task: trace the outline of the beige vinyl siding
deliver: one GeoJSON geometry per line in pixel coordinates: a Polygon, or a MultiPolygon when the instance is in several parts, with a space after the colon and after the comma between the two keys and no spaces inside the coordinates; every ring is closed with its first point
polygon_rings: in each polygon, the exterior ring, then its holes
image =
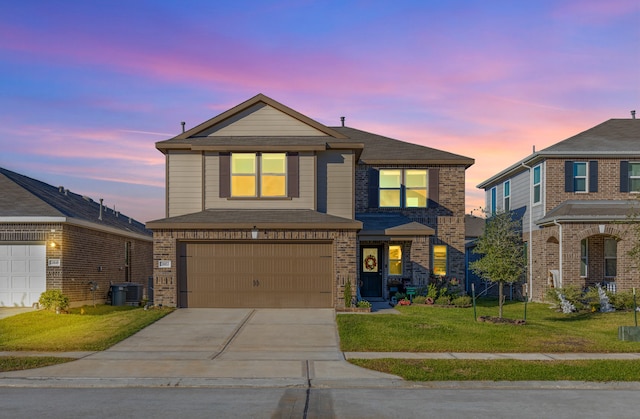
{"type": "Polygon", "coordinates": [[[200,135],[214,136],[326,136],[326,134],[270,106],[263,103],[259,103],[227,120],[220,123],[208,130],[201,133],[200,135]]]}
{"type": "Polygon", "coordinates": [[[328,214],[350,219],[354,218],[354,191],[353,180],[354,176],[353,155],[351,152],[336,151],[319,152],[318,159],[318,210],[328,214]]]}
{"type": "Polygon", "coordinates": [[[315,156],[311,153],[300,153],[299,158],[299,186],[300,197],[289,199],[231,199],[219,197],[219,155],[216,153],[207,153],[205,156],[205,209],[315,209],[315,156]]]}
{"type": "Polygon", "coordinates": [[[168,166],[167,190],[168,210],[168,216],[170,217],[202,211],[202,155],[199,153],[174,151],[167,154],[168,166]]]}

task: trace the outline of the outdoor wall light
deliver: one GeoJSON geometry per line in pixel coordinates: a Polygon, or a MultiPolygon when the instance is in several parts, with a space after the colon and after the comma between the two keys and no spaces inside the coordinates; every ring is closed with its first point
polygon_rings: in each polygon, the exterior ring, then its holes
{"type": "Polygon", "coordinates": [[[257,239],[258,237],[259,230],[258,229],[255,225],[251,231],[251,235],[252,239],[257,239]]]}
{"type": "Polygon", "coordinates": [[[54,249],[55,249],[59,246],[58,245],[56,242],[52,241],[51,241],[49,243],[49,248],[54,249]]]}

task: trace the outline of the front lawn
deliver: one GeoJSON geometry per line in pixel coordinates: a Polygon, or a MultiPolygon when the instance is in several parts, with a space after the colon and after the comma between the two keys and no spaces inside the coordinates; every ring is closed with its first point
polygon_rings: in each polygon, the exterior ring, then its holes
{"type": "Polygon", "coordinates": [[[5,318],[0,320],[0,351],[42,351],[47,352],[70,351],[98,351],[103,350],[128,337],[171,312],[170,308],[144,310],[138,307],[100,305],[96,307],[88,306],[81,308],[71,309],[69,314],[56,314],[51,311],[42,310],[25,313],[5,318]]]}
{"type": "MultiPolygon", "coordinates": [[[[563,314],[549,308],[549,304],[528,303],[526,325],[494,324],[474,321],[473,308],[446,308],[424,305],[398,306],[401,315],[386,314],[372,315],[337,315],[342,350],[349,352],[363,351],[386,352],[492,352],[500,353],[519,352],[529,353],[562,352],[640,352],[640,343],[618,340],[618,326],[634,324],[633,312],[563,314]]],[[[498,312],[497,302],[493,300],[478,300],[477,316],[496,316],[498,312]]],[[[505,303],[504,318],[519,319],[524,318],[524,302],[505,303]]]]}

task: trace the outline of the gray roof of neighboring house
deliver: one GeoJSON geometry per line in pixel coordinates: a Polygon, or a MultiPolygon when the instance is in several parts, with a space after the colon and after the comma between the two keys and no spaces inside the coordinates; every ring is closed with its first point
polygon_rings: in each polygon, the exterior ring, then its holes
{"type": "Polygon", "coordinates": [[[100,213],[100,204],[87,197],[81,196],[61,187],[56,187],[0,167],[0,220],[8,221],[12,219],[30,219],[58,217],[68,220],[76,220],[102,227],[120,230],[125,232],[151,236],[151,231],[145,228],[143,224],[103,206],[102,220],[99,219],[100,213]]]}
{"type": "Polygon", "coordinates": [[[252,229],[254,226],[261,230],[268,229],[323,229],[327,230],[344,229],[352,230],[361,228],[362,224],[358,221],[348,219],[304,209],[282,210],[207,209],[199,212],[166,218],[147,222],[147,226],[151,229],[187,229],[196,228],[219,229],[252,229]]]}
{"type": "Polygon", "coordinates": [[[554,220],[560,222],[588,222],[627,221],[631,221],[633,214],[638,214],[640,210],[640,202],[636,200],[569,200],[562,203],[550,211],[541,219],[535,223],[539,225],[553,224],[554,220]]]}
{"type": "Polygon", "coordinates": [[[157,148],[164,152],[171,149],[182,149],[216,151],[318,151],[330,149],[353,149],[363,164],[433,164],[470,166],[474,164],[474,159],[436,149],[399,140],[347,127],[328,127],[264,95],[259,94],[237,106],[170,139],[155,143],[157,148]],[[214,126],[242,114],[242,112],[260,102],[265,103],[327,135],[305,136],[203,136],[201,134],[214,126]]]}
{"type": "Polygon", "coordinates": [[[486,222],[485,218],[473,216],[474,215],[465,214],[465,238],[475,238],[480,237],[483,233],[486,222]]]}
{"type": "Polygon", "coordinates": [[[600,157],[611,158],[640,158],[640,119],[611,119],[596,126],[528,156],[479,184],[478,188],[486,188],[527,169],[523,164],[529,165],[536,164],[546,158],[596,158],[600,157]]]}
{"type": "Polygon", "coordinates": [[[362,231],[358,234],[361,236],[426,236],[435,235],[435,230],[423,224],[413,221],[402,215],[398,214],[376,213],[357,213],[355,218],[363,223],[362,231]]]}

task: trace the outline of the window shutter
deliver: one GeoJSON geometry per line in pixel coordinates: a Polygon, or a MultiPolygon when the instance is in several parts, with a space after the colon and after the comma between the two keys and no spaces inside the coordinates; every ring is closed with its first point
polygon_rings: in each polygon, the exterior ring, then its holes
{"type": "Polygon", "coordinates": [[[368,168],[368,204],[369,208],[378,208],[379,204],[379,173],[378,169],[372,168],[368,168]]]}
{"type": "Polygon", "coordinates": [[[428,207],[437,207],[439,200],[439,169],[428,169],[428,207]]]}
{"type": "Polygon", "coordinates": [[[630,191],[629,180],[629,162],[627,161],[621,161],[620,164],[620,192],[628,192],[630,191]]]}
{"type": "Polygon", "coordinates": [[[565,161],[565,192],[574,192],[574,187],[573,166],[574,161],[565,161]]]}
{"type": "Polygon", "coordinates": [[[589,192],[598,192],[598,161],[590,161],[589,164],[589,192]]]}
{"type": "Polygon", "coordinates": [[[299,179],[299,157],[298,153],[287,153],[287,182],[288,196],[292,198],[297,198],[300,196],[299,179]]]}
{"type": "Polygon", "coordinates": [[[230,190],[231,164],[231,160],[230,153],[219,153],[219,198],[226,198],[231,196],[230,190]]]}

